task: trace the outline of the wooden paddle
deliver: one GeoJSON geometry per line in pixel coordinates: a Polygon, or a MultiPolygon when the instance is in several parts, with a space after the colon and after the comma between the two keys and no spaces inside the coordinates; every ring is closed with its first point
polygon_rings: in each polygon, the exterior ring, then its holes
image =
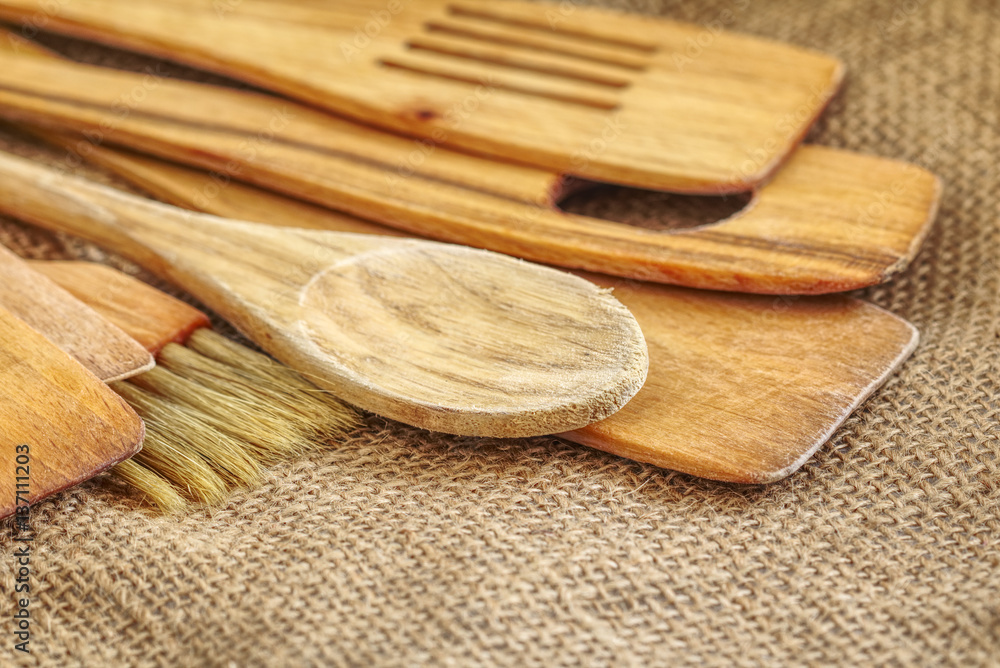
{"type": "MultiPolygon", "coordinates": [[[[0,489],[0,517],[10,516],[18,508],[29,506],[48,496],[85,480],[130,457],[140,450],[144,434],[143,423],[129,406],[103,383],[67,354],[5,309],[0,308],[0,473],[4,477],[0,489]]],[[[17,510],[20,518],[29,510],[17,510]]]]}
{"type": "Polygon", "coordinates": [[[845,69],[837,59],[804,49],[705,27],[581,7],[577,4],[478,3],[456,0],[341,0],[331,3],[248,0],[220,4],[194,0],[76,0],[56,4],[40,0],[3,0],[0,17],[34,26],[43,15],[44,27],[216,71],[382,127],[424,137],[435,144],[459,146],[594,179],[681,192],[736,192],[761,183],[786,158],[839,86],[845,69]]]}
{"type": "Polygon", "coordinates": [[[725,221],[692,229],[653,231],[559,211],[552,205],[562,179],[557,173],[477,158],[381,132],[264,95],[93,67],[28,54],[7,54],[0,69],[0,116],[17,121],[87,132],[76,148],[86,155],[93,143],[114,143],[218,172],[215,182],[205,186],[203,198],[215,197],[232,177],[425,236],[496,250],[538,261],[629,277],[712,289],[781,294],[813,294],[857,289],[887,280],[906,267],[924,239],[937,208],[939,185],[936,177],[913,165],[816,146],[801,147],[771,182],[761,187],[748,208],[725,221]]]}
{"type": "Polygon", "coordinates": [[[613,414],[637,392],[645,378],[648,360],[642,333],[629,312],[607,292],[578,277],[490,252],[431,242],[279,228],[191,213],[59,173],[4,153],[0,157],[0,209],[31,223],[78,235],[119,252],[192,293],[282,361],[361,408],[417,426],[458,434],[500,436],[538,435],[582,427],[613,414]]]}
{"type": "Polygon", "coordinates": [[[68,353],[105,383],[132,377],[149,370],[155,365],[154,357],[132,338],[43,275],[34,271],[22,260],[0,245],[0,306],[13,314],[68,353]]]}
{"type": "MultiPolygon", "coordinates": [[[[649,348],[650,366],[646,384],[620,412],[600,422],[564,435],[570,440],[634,459],[712,479],[740,483],[773,483],[798,469],[837,428],[910,354],[918,341],[917,331],[904,320],[859,300],[836,296],[820,298],[772,298],[711,293],[587,275],[588,279],[613,288],[615,296],[632,311],[643,330],[649,348]]],[[[397,234],[392,230],[234,181],[212,198],[202,196],[214,182],[208,174],[126,151],[95,148],[87,157],[171,204],[230,217],[277,221],[284,225],[373,234],[397,234]]],[[[154,342],[181,336],[189,329],[190,311],[157,305],[136,286],[114,290],[115,300],[137,305],[141,323],[160,323],[157,333],[145,337],[154,342]]],[[[90,286],[118,284],[104,268],[46,263],[40,269],[110,317],[126,308],[95,296],[90,286]]],[[[148,327],[122,316],[117,322],[130,333],[148,327]]],[[[73,137],[61,139],[67,145],[77,141],[73,137]]]]}

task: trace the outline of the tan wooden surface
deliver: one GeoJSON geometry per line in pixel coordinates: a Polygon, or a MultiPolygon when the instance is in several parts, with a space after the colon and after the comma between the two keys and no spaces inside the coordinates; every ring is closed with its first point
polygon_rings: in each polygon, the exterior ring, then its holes
{"type": "Polygon", "coordinates": [[[0,307],[0,466],[5,482],[0,488],[0,518],[15,513],[15,505],[33,504],[48,496],[96,475],[139,451],[144,435],[143,423],[126,403],[80,364],[8,311],[0,307]],[[23,454],[30,459],[20,469],[17,457],[23,454]],[[17,483],[25,484],[22,497],[17,496],[17,483]]]}
{"type": "Polygon", "coordinates": [[[45,28],[126,47],[229,75],[382,127],[594,179],[687,192],[738,192],[766,179],[788,155],[840,85],[844,68],[837,59],[808,50],[744,35],[706,31],[705,27],[581,7],[507,2],[476,3],[447,0],[344,0],[327,4],[250,0],[223,4],[195,0],[76,0],[55,5],[41,0],[3,0],[0,16],[14,22],[45,16],[45,28]]]}
{"type": "MultiPolygon", "coordinates": [[[[72,356],[103,381],[110,382],[135,376],[152,368],[155,363],[152,355],[142,346],[124,332],[46,277],[34,271],[22,260],[0,245],[0,306],[16,316],[72,356]]],[[[101,286],[100,291],[106,291],[109,286],[101,286]]]]}
{"type": "Polygon", "coordinates": [[[940,186],[935,176],[914,165],[817,146],[799,148],[772,181],[760,188],[749,207],[724,221],[692,229],[656,231],[565,213],[552,207],[561,180],[558,174],[480,159],[420,144],[268,96],[69,63],[30,55],[0,54],[0,115],[12,120],[86,132],[91,139],[80,139],[77,148],[86,155],[93,143],[119,144],[217,172],[217,182],[206,186],[203,197],[224,197],[225,184],[233,177],[420,235],[499,251],[537,261],[640,279],[711,289],[778,294],[812,294],[845,291],[884,282],[906,267],[924,238],[936,212],[940,186]],[[139,93],[143,101],[123,109],[121,101],[139,93]]]}
{"type": "MultiPolygon", "coordinates": [[[[564,435],[567,439],[637,460],[717,480],[744,483],[771,483],[795,471],[828,439],[848,415],[877,388],[912,352],[919,336],[910,323],[860,300],[836,296],[813,298],[764,297],[713,293],[589,275],[589,279],[614,289],[614,295],[632,311],[643,330],[649,348],[650,364],[646,385],[621,411],[601,422],[564,435]]],[[[374,234],[398,234],[392,230],[236,182],[213,199],[200,198],[211,178],[203,172],[128,152],[98,148],[88,158],[175,205],[238,218],[279,221],[284,225],[374,234]]]]}
{"type": "Polygon", "coordinates": [[[631,314],[606,291],[569,274],[489,252],[431,242],[272,227],[192,213],[61,174],[26,160],[0,155],[0,209],[23,220],[77,235],[121,253],[193,294],[279,359],[359,407],[419,427],[467,435],[527,436],[579,428],[614,413],[636,393],[645,379],[648,361],[643,335],[631,314]]]}
{"type": "Polygon", "coordinates": [[[175,298],[109,267],[100,264],[65,261],[31,262],[31,267],[98,312],[109,322],[113,323],[147,351],[155,355],[168,343],[183,343],[192,332],[198,329],[211,326],[209,318],[198,310],[175,298]]]}

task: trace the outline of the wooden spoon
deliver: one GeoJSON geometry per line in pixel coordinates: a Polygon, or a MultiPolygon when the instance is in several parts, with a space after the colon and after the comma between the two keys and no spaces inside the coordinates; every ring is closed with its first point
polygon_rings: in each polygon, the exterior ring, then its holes
{"type": "Polygon", "coordinates": [[[56,172],[6,153],[0,156],[0,210],[50,229],[77,234],[129,257],[195,295],[272,354],[357,406],[416,426],[458,434],[500,436],[538,435],[582,427],[613,414],[637,392],[645,378],[649,358],[640,328],[625,307],[605,291],[580,278],[490,252],[431,242],[278,228],[190,213],[56,172]]]}
{"type": "Polygon", "coordinates": [[[290,3],[279,0],[242,0],[220,4],[194,0],[77,0],[55,3],[44,0],[2,0],[0,17],[34,26],[43,16],[45,28],[150,53],[235,77],[368,123],[424,137],[435,144],[453,145],[605,181],[684,192],[743,191],[766,179],[792,150],[838,88],[844,67],[833,57],[789,45],[675,22],[563,4],[437,0],[343,0],[327,3],[290,3]]]}
{"type": "Polygon", "coordinates": [[[96,144],[113,143],[218,172],[215,182],[206,184],[201,197],[213,199],[232,177],[427,237],[501,251],[531,260],[640,279],[711,289],[778,294],[816,294],[856,289],[888,280],[904,269],[916,253],[935,215],[940,189],[935,176],[915,165],[823,147],[805,146],[795,152],[772,181],[761,186],[748,207],[724,221],[689,229],[655,231],[558,211],[553,200],[562,187],[559,173],[479,158],[383,132],[266,95],[101,68],[31,54],[23,45],[20,56],[9,54],[0,68],[0,116],[24,123],[77,130],[86,134],[75,143],[84,155],[96,144]]]}
{"type": "MultiPolygon", "coordinates": [[[[649,345],[650,365],[647,383],[621,411],[602,421],[562,436],[570,440],[633,459],[712,479],[740,483],[771,483],[796,471],[832,435],[842,422],[908,358],[919,340],[915,328],[902,319],[861,300],[838,296],[819,298],[772,298],[714,293],[587,275],[588,279],[614,289],[616,296],[635,314],[649,345]]],[[[372,234],[399,234],[393,230],[233,181],[211,198],[202,197],[214,181],[208,174],[130,152],[94,147],[87,158],[175,205],[236,218],[278,221],[284,225],[372,234]]],[[[97,286],[119,284],[103,266],[43,262],[39,269],[152,346],[186,334],[198,320],[196,312],[151,298],[145,286],[121,285],[111,301],[94,292],[97,286]]],[[[76,142],[73,137],[61,139],[64,144],[76,142]]]]}
{"type": "Polygon", "coordinates": [[[135,376],[151,369],[155,364],[154,357],[131,337],[43,275],[31,269],[28,264],[0,245],[0,305],[67,352],[105,383],[135,376]]]}
{"type": "Polygon", "coordinates": [[[0,517],[5,517],[48,496],[85,480],[130,457],[140,450],[144,434],[143,423],[131,408],[102,382],[71,357],[5,309],[0,308],[0,472],[5,482],[0,487],[0,517]]]}

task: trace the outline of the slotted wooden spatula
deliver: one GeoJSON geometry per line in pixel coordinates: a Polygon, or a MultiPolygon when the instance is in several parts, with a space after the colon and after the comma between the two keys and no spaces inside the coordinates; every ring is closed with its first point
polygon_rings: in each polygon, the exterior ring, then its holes
{"type": "MultiPolygon", "coordinates": [[[[716,480],[743,483],[763,483],[777,481],[798,469],[833,433],[848,415],[885,381],[916,347],[918,333],[909,323],[871,304],[840,296],[800,299],[731,295],[667,287],[590,275],[588,279],[609,287],[637,318],[649,346],[650,366],[646,384],[622,410],[605,420],[565,435],[567,439],[644,462],[716,480]]],[[[96,146],[88,158],[173,204],[231,217],[275,221],[284,225],[372,234],[396,234],[389,229],[236,182],[209,198],[203,196],[214,180],[205,173],[136,154],[96,146]]],[[[38,268],[110,317],[122,310],[119,301],[138,305],[134,317],[115,320],[126,330],[142,336],[143,323],[159,322],[167,328],[148,338],[154,342],[184,335],[191,325],[169,305],[138,297],[147,287],[119,288],[113,301],[95,296],[87,285],[118,285],[102,267],[44,263],[38,268]]]]}
{"type": "Polygon", "coordinates": [[[46,277],[31,269],[28,264],[0,245],[0,306],[9,311],[68,353],[105,383],[136,376],[154,367],[155,361],[150,353],[122,330],[112,324],[46,277]]]}
{"type": "Polygon", "coordinates": [[[144,434],[144,424],[131,408],[102,382],[71,357],[8,311],[0,307],[0,474],[4,482],[0,487],[0,517],[11,515],[18,506],[31,505],[48,496],[85,480],[130,457],[140,450],[144,434]]]}
{"type": "Polygon", "coordinates": [[[43,15],[45,28],[143,51],[232,76],[370,123],[428,138],[432,143],[458,146],[599,180],[683,192],[728,192],[748,189],[766,178],[791,151],[837,89],[844,69],[836,59],[801,48],[691,25],[564,4],[504,2],[476,3],[458,0],[340,0],[328,3],[251,0],[219,4],[195,0],[76,0],[56,4],[41,0],[2,0],[0,17],[28,23],[43,15]]]}
{"type": "Polygon", "coordinates": [[[414,141],[330,116],[272,97],[65,62],[50,56],[29,55],[25,45],[22,55],[0,56],[0,117],[86,132],[75,147],[86,155],[92,143],[117,143],[218,172],[215,182],[206,185],[202,196],[213,197],[234,177],[421,235],[491,249],[547,263],[694,287],[774,294],[835,292],[859,288],[887,280],[907,266],[928,230],[937,207],[939,184],[933,175],[913,165],[816,146],[799,148],[774,180],[762,186],[747,209],[716,224],[691,229],[654,231],[558,211],[552,204],[562,179],[558,173],[474,157],[439,147],[416,146],[414,141]],[[121,100],[131,99],[140,90],[142,100],[122,111],[121,100]]]}

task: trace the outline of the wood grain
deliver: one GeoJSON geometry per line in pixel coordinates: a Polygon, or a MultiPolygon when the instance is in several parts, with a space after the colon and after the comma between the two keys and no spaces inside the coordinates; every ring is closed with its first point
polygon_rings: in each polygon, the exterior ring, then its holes
{"type": "Polygon", "coordinates": [[[118,327],[147,352],[156,355],[169,343],[183,343],[194,330],[211,326],[209,318],[200,311],[177,299],[109,267],[100,264],[69,261],[43,261],[30,263],[33,270],[45,276],[118,327]]]}
{"type": "MultiPolygon", "coordinates": [[[[651,358],[646,385],[621,411],[603,421],[564,435],[567,439],[636,460],[716,480],[741,483],[771,483],[796,471],[835,431],[843,421],[901,365],[917,345],[917,331],[904,320],[860,300],[836,296],[817,298],[740,296],[660,286],[590,274],[587,279],[614,288],[614,295],[632,311],[644,332],[651,358]]],[[[209,174],[121,150],[96,148],[88,158],[175,205],[238,218],[278,221],[284,225],[373,234],[398,234],[392,230],[233,181],[220,197],[205,200],[198,196],[211,181],[209,174]]]]}
{"type": "Polygon", "coordinates": [[[489,252],[431,242],[274,227],[195,214],[61,174],[25,160],[0,154],[0,209],[23,220],[81,236],[124,255],[190,292],[277,358],[357,406],[419,427],[460,434],[498,436],[538,435],[587,425],[614,413],[636,393],[645,379],[648,361],[642,333],[629,312],[608,293],[577,277],[489,252]]]}
{"type": "Polygon", "coordinates": [[[103,69],[24,54],[6,54],[0,71],[0,118],[87,133],[76,142],[76,149],[86,156],[96,142],[122,145],[216,172],[215,182],[205,185],[201,199],[225,198],[226,184],[234,177],[305,200],[424,236],[495,250],[537,261],[639,279],[711,289],[777,294],[817,294],[855,289],[883,282],[904,270],[917,251],[936,213],[940,187],[935,176],[913,165],[816,146],[802,147],[741,213],[715,224],[684,230],[654,231],[567,213],[554,209],[560,175],[459,154],[440,146],[420,144],[268,96],[103,69]],[[123,108],[121,101],[139,96],[143,101],[123,108]]]}
{"type": "MultiPolygon", "coordinates": [[[[150,370],[155,364],[153,357],[145,348],[124,332],[46,277],[34,271],[22,260],[0,245],[0,306],[12,313],[72,356],[101,380],[108,382],[125,379],[150,370]]],[[[100,287],[101,292],[108,291],[109,285],[100,287]]]]}
{"type": "Polygon", "coordinates": [[[32,505],[48,496],[85,480],[130,457],[140,450],[144,434],[143,423],[129,406],[102,382],[71,357],[5,309],[0,308],[0,473],[4,477],[0,489],[0,518],[14,514],[16,506],[32,505]]]}
{"type": "Polygon", "coordinates": [[[2,0],[0,17],[17,22],[44,15],[46,28],[129,48],[228,75],[384,128],[593,179],[682,192],[713,193],[743,191],[765,180],[787,157],[838,88],[845,68],[835,58],[797,47],[698,26],[571,5],[505,2],[475,3],[452,0],[355,0],[324,4],[245,0],[220,6],[198,0],[145,1],[77,0],[56,5],[39,0],[2,0]]]}

